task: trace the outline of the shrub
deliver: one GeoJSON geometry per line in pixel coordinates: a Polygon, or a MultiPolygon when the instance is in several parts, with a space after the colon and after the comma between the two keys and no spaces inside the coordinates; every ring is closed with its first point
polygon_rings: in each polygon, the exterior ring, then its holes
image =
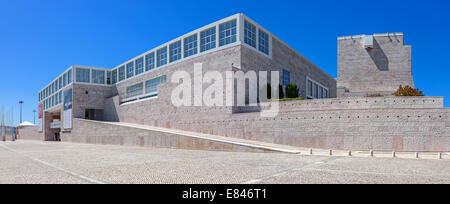
{"type": "Polygon", "coordinates": [[[286,88],[286,94],[287,98],[298,98],[299,96],[299,89],[297,85],[295,84],[289,84],[286,88]]]}
{"type": "Polygon", "coordinates": [[[379,93],[377,94],[372,94],[365,96],[368,98],[384,97],[385,96],[379,93]]]}
{"type": "Polygon", "coordinates": [[[424,96],[423,91],[421,91],[418,89],[413,88],[409,86],[406,86],[404,87],[400,85],[399,89],[392,95],[399,96],[424,96]]]}
{"type": "Polygon", "coordinates": [[[281,99],[285,98],[284,93],[283,86],[281,85],[279,85],[279,99],[281,99]]]}
{"type": "Polygon", "coordinates": [[[303,100],[307,100],[304,98],[301,97],[297,98],[291,98],[281,99],[278,101],[292,101],[303,100]]]}

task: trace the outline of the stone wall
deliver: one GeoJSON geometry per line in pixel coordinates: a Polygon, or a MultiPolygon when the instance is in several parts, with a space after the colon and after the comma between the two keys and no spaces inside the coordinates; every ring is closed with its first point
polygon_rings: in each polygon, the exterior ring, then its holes
{"type": "Polygon", "coordinates": [[[364,40],[361,36],[342,38],[338,39],[338,80],[337,84],[338,88],[348,89],[348,93],[343,92],[340,96],[362,96],[379,93],[384,94],[394,93],[400,85],[408,85],[414,88],[414,83],[412,75],[412,69],[411,46],[404,45],[404,38],[403,34],[389,35],[374,35],[374,48],[364,48],[364,40]]]}
{"type": "Polygon", "coordinates": [[[82,120],[84,119],[74,119],[74,128],[71,133],[67,132],[63,133],[62,138],[63,142],[87,143],[92,144],[119,145],[164,148],[192,149],[197,150],[228,151],[251,152],[270,152],[270,150],[249,147],[240,145],[209,140],[168,132],[147,130],[133,127],[122,126],[119,124],[112,124],[101,122],[82,120]]]}
{"type": "Polygon", "coordinates": [[[18,139],[23,140],[29,140],[44,141],[45,139],[44,133],[42,132],[38,132],[38,126],[31,126],[29,127],[23,127],[19,129],[19,134],[18,139]]]}

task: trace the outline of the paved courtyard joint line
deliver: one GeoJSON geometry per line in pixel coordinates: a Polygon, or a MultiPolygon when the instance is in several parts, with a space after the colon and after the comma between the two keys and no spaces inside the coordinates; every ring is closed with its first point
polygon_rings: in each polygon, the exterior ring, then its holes
{"type": "Polygon", "coordinates": [[[286,183],[290,184],[331,183],[430,183],[446,184],[450,183],[450,160],[399,159],[328,156],[270,153],[226,152],[134,147],[106,145],[26,141],[0,143],[0,183],[101,183],[172,184],[236,184],[240,183],[253,184],[269,184],[286,183]]]}

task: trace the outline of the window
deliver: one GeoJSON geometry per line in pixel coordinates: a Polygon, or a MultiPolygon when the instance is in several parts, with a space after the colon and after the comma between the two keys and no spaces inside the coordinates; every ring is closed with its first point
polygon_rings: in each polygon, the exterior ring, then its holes
{"type": "Polygon", "coordinates": [[[107,71],[106,74],[106,84],[110,85],[111,83],[111,71],[107,71]]]}
{"type": "Polygon", "coordinates": [[[97,84],[105,84],[105,71],[97,70],[92,70],[92,83],[97,84]]]}
{"type": "Polygon", "coordinates": [[[66,72],[63,76],[63,87],[67,86],[68,82],[67,84],[67,74],[66,72]]]}
{"type": "Polygon", "coordinates": [[[181,59],[181,41],[178,41],[169,45],[170,51],[170,62],[173,62],[178,60],[181,59]]]}
{"type": "Polygon", "coordinates": [[[216,46],[216,27],[213,27],[200,33],[201,39],[201,46],[200,44],[201,52],[203,52],[212,49],[214,49],[216,46]]]}
{"type": "Polygon", "coordinates": [[[146,94],[155,93],[159,92],[158,91],[158,85],[166,82],[166,76],[161,76],[163,77],[160,77],[150,80],[146,82],[146,94]]]}
{"type": "Polygon", "coordinates": [[[119,71],[119,81],[121,81],[125,79],[125,66],[123,66],[118,69],[119,71]]]}
{"type": "Polygon", "coordinates": [[[117,82],[117,69],[116,69],[112,71],[111,76],[111,84],[116,84],[117,82]]]}
{"type": "Polygon", "coordinates": [[[308,80],[308,94],[306,95],[310,96],[313,96],[313,82],[310,80],[308,80]]]}
{"type": "Polygon", "coordinates": [[[198,53],[198,45],[197,34],[196,34],[194,35],[193,35],[184,39],[184,56],[185,58],[196,54],[198,53]]]}
{"type": "Polygon", "coordinates": [[[68,84],[71,84],[72,82],[72,70],[69,70],[68,73],[68,84]]]}
{"type": "Polygon", "coordinates": [[[62,81],[62,77],[60,77],[58,81],[59,87],[59,89],[62,89],[63,88],[62,81]]]}
{"type": "Polygon", "coordinates": [[[307,81],[307,89],[308,87],[307,94],[307,98],[313,99],[328,98],[329,98],[329,89],[324,86],[308,78],[307,81]]]}
{"type": "Polygon", "coordinates": [[[153,53],[155,52],[151,53],[145,56],[146,64],[146,71],[147,71],[151,70],[155,68],[155,53],[153,53]]]}
{"type": "Polygon", "coordinates": [[[318,98],[319,87],[318,84],[314,84],[314,97],[317,98],[318,98]]]}
{"type": "Polygon", "coordinates": [[[260,30],[259,31],[259,51],[260,51],[268,55],[269,55],[269,39],[268,34],[267,34],[264,32],[260,30]]]}
{"type": "Polygon", "coordinates": [[[90,81],[90,69],[76,68],[76,81],[78,82],[85,83],[89,83],[90,81]]]}
{"type": "Polygon", "coordinates": [[[127,98],[130,98],[138,96],[143,94],[143,83],[141,83],[128,87],[127,88],[127,98]]]}
{"type": "Polygon", "coordinates": [[[140,58],[135,61],[136,65],[136,75],[138,75],[144,72],[144,60],[142,56],[141,58],[140,58]]]}
{"type": "Polygon", "coordinates": [[[62,95],[62,91],[60,91],[59,94],[59,102],[60,104],[64,101],[61,100],[63,99],[62,95]]]}
{"type": "Polygon", "coordinates": [[[167,64],[167,47],[163,47],[165,48],[162,48],[158,50],[157,51],[157,66],[159,67],[164,65],[167,64]]]}
{"type": "Polygon", "coordinates": [[[283,70],[283,74],[282,79],[283,80],[282,83],[283,86],[286,86],[290,84],[290,72],[286,70],[283,70]]]}
{"type": "Polygon", "coordinates": [[[55,91],[55,82],[53,82],[51,86],[51,93],[52,95],[55,91]]]}
{"type": "Polygon", "coordinates": [[[247,21],[245,21],[244,26],[245,27],[244,32],[244,42],[249,45],[255,48],[256,48],[256,26],[253,25],[247,21]]]}
{"type": "Polygon", "coordinates": [[[127,73],[126,77],[128,78],[133,77],[135,73],[134,68],[134,62],[131,62],[126,65],[127,69],[127,73]]]}
{"type": "Polygon", "coordinates": [[[219,42],[220,46],[222,46],[236,42],[237,39],[236,34],[237,33],[236,28],[236,20],[232,20],[232,21],[227,22],[219,25],[219,42]]]}

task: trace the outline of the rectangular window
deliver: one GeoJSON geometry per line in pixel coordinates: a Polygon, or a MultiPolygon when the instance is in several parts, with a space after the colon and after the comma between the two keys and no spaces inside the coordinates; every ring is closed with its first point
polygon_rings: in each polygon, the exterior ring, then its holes
{"type": "Polygon", "coordinates": [[[128,87],[127,88],[127,98],[130,98],[138,96],[143,94],[143,83],[141,83],[128,87]]]}
{"type": "Polygon", "coordinates": [[[63,76],[63,87],[67,86],[68,82],[67,84],[67,74],[66,72],[63,76]]]}
{"type": "Polygon", "coordinates": [[[167,64],[167,47],[163,47],[165,48],[162,48],[158,50],[157,51],[157,66],[159,67],[164,65],[167,64]]]}
{"type": "Polygon", "coordinates": [[[86,83],[90,83],[90,69],[76,68],[76,80],[77,82],[86,83]]]}
{"type": "Polygon", "coordinates": [[[146,82],[146,94],[155,93],[155,95],[158,91],[158,85],[166,82],[166,76],[161,76],[163,77],[160,77],[150,80],[146,82]]]}
{"type": "Polygon", "coordinates": [[[198,39],[197,34],[196,34],[194,35],[193,35],[184,39],[184,56],[185,58],[196,54],[198,53],[198,39]]]}
{"type": "Polygon", "coordinates": [[[318,84],[314,84],[314,97],[317,98],[318,98],[319,87],[318,84]]]}
{"type": "Polygon", "coordinates": [[[117,69],[116,69],[112,71],[111,76],[111,84],[116,84],[117,82],[117,69]]]}
{"type": "Polygon", "coordinates": [[[219,25],[219,42],[220,46],[222,46],[236,42],[237,38],[236,24],[236,20],[232,20],[232,21],[227,22],[219,25]]]}
{"type": "Polygon", "coordinates": [[[109,85],[111,84],[111,71],[107,71],[106,74],[106,84],[109,85]]]}
{"type": "Polygon", "coordinates": [[[310,80],[308,80],[308,96],[313,96],[313,82],[310,80]]]}
{"type": "Polygon", "coordinates": [[[260,51],[268,55],[269,55],[269,39],[268,34],[267,34],[264,32],[260,30],[259,31],[259,51],[260,51]]]}
{"type": "Polygon", "coordinates": [[[146,65],[146,71],[147,71],[151,70],[155,68],[155,53],[153,52],[145,56],[146,63],[145,67],[146,65]]]}
{"type": "Polygon", "coordinates": [[[105,71],[97,70],[92,70],[92,83],[97,84],[105,84],[105,71]]]}
{"type": "Polygon", "coordinates": [[[307,93],[307,98],[320,99],[325,98],[329,98],[329,89],[324,86],[308,78],[307,87],[308,88],[307,93]]]}
{"type": "Polygon", "coordinates": [[[256,26],[255,26],[247,21],[245,21],[244,26],[245,27],[244,32],[244,42],[249,45],[255,48],[256,48],[256,26]]]}
{"type": "Polygon", "coordinates": [[[63,87],[62,81],[62,77],[60,77],[58,81],[59,87],[59,89],[62,89],[63,87]]]}
{"type": "Polygon", "coordinates": [[[127,67],[127,78],[133,77],[135,73],[134,66],[134,62],[131,62],[126,65],[127,67]]]}
{"type": "Polygon", "coordinates": [[[201,38],[200,36],[201,46],[200,44],[201,52],[216,48],[216,27],[214,27],[207,30],[201,32],[200,34],[201,38]]]}
{"type": "Polygon", "coordinates": [[[119,71],[119,81],[121,81],[125,80],[125,66],[123,66],[118,69],[119,71]]]}
{"type": "Polygon", "coordinates": [[[178,60],[181,59],[181,41],[178,41],[169,45],[170,53],[170,62],[173,62],[178,60]]]}
{"type": "Polygon", "coordinates": [[[144,58],[142,57],[140,58],[135,61],[136,65],[136,75],[138,75],[144,72],[144,58]]]}
{"type": "Polygon", "coordinates": [[[71,84],[72,82],[72,70],[69,70],[68,73],[68,84],[71,84]]]}
{"type": "Polygon", "coordinates": [[[63,99],[62,95],[62,91],[60,91],[59,94],[59,102],[60,104],[64,101],[61,100],[63,99]]]}
{"type": "Polygon", "coordinates": [[[286,70],[283,70],[283,75],[282,77],[283,81],[282,85],[285,86],[289,85],[290,83],[290,72],[286,70]]]}
{"type": "Polygon", "coordinates": [[[323,98],[323,95],[324,91],[323,87],[320,87],[319,92],[319,98],[323,98]]]}

